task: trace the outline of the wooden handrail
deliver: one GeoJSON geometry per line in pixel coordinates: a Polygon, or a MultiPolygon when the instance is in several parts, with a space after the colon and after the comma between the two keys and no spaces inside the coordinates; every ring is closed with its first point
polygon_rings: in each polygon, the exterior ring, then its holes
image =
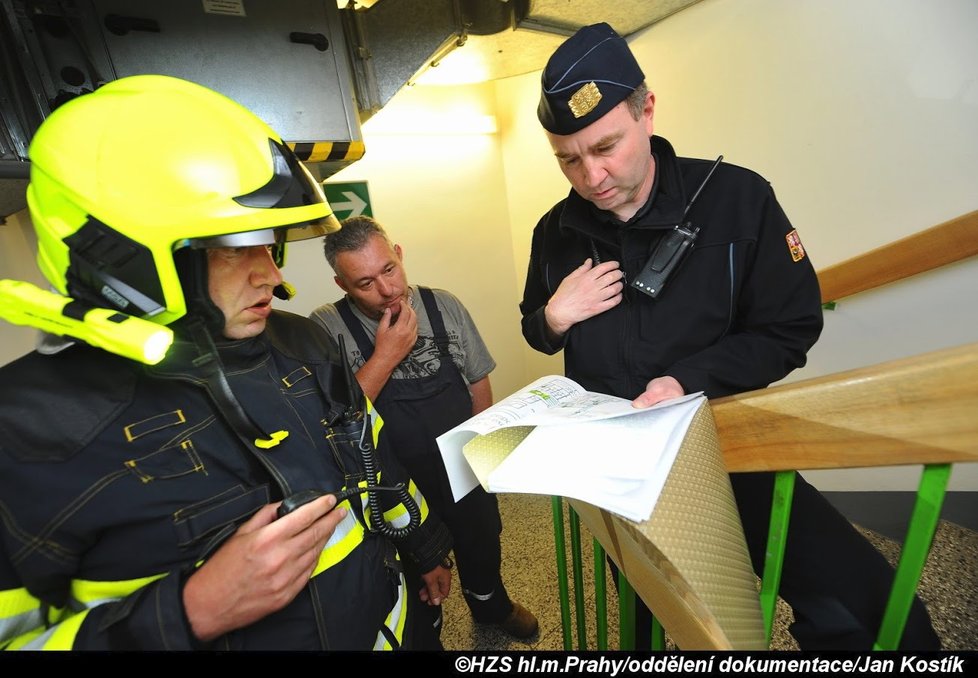
{"type": "Polygon", "coordinates": [[[726,467],[732,472],[775,470],[846,468],[978,461],[978,343],[967,345],[785,385],[776,386],[711,401],[726,467]]]}
{"type": "Polygon", "coordinates": [[[978,210],[964,215],[824,269],[818,272],[823,302],[836,301],[850,295],[900,280],[978,254],[978,210]]]}

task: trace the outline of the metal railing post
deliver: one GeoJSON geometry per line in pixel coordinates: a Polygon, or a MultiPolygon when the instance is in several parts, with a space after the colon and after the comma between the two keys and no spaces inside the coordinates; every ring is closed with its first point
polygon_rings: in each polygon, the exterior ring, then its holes
{"type": "Polygon", "coordinates": [[[888,601],[874,649],[893,650],[897,649],[903,634],[920,578],[928,556],[940,517],[941,510],[952,468],[951,464],[924,465],[915,504],[888,601]]]}
{"type": "Polygon", "coordinates": [[[795,471],[782,471],[776,473],[764,567],[761,583],[760,599],[767,644],[770,645],[782,570],[795,482],[795,471]]]}

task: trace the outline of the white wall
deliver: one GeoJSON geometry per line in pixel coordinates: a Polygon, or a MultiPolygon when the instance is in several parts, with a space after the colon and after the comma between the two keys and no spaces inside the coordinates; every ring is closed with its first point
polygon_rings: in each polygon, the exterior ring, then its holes
{"type": "MultiPolygon", "coordinates": [[[[889,2],[885,0],[831,0],[783,2],[776,0],[704,0],[637,35],[630,43],[657,98],[655,132],[668,138],[681,154],[711,158],[722,153],[726,162],[748,166],[767,176],[819,269],[978,208],[978,4],[972,0],[889,2]]],[[[882,289],[844,300],[836,311],[827,312],[825,333],[810,355],[810,365],[789,378],[801,379],[978,340],[978,261],[971,260],[882,289]]],[[[497,99],[516,103],[521,111],[503,131],[507,178],[512,187],[556,170],[545,143],[523,141],[533,126],[539,74],[499,81],[497,99]]],[[[512,207],[515,256],[524,260],[533,224],[561,193],[547,180],[540,180],[540,192],[522,191],[520,205],[512,207]]],[[[823,489],[867,488],[863,471],[806,474],[823,489]]],[[[911,489],[918,475],[901,470],[873,471],[872,484],[876,489],[911,489]]],[[[978,489],[977,465],[958,465],[951,484],[954,489],[978,489]]]]}
{"type": "MultiPolygon", "coordinates": [[[[515,261],[516,277],[511,288],[513,297],[517,305],[522,296],[529,258],[531,232],[538,219],[556,202],[568,194],[569,187],[554,158],[553,153],[535,115],[536,103],[539,97],[540,76],[539,72],[523,76],[497,81],[496,96],[501,132],[501,148],[503,156],[512,242],[512,255],[515,261]]],[[[528,383],[543,375],[563,373],[562,354],[546,356],[532,349],[520,338],[526,371],[524,383],[528,383]]]]}

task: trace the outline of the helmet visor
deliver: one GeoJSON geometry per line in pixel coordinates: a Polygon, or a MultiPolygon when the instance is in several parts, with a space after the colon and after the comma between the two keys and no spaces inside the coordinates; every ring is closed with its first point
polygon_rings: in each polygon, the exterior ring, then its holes
{"type": "Polygon", "coordinates": [[[190,247],[194,249],[233,247],[247,247],[265,245],[275,245],[287,242],[303,240],[324,236],[339,229],[339,225],[333,214],[325,218],[299,224],[234,233],[187,239],[180,243],[178,247],[190,247]]]}

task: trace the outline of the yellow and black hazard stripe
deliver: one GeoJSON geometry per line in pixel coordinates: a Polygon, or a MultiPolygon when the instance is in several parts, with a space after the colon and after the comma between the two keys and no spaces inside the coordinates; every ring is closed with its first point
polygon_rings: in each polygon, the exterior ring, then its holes
{"type": "Polygon", "coordinates": [[[363,158],[365,147],[363,141],[352,141],[350,142],[287,142],[288,146],[294,151],[299,159],[304,162],[319,162],[342,161],[351,162],[363,158]]]}

